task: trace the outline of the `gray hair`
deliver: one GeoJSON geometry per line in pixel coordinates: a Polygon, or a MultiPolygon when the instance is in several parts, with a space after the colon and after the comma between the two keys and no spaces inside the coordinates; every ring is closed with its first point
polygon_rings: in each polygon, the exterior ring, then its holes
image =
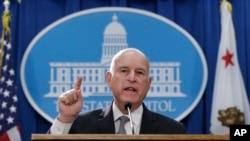
{"type": "Polygon", "coordinates": [[[109,70],[111,73],[112,75],[114,71],[115,62],[119,56],[126,52],[131,51],[137,52],[138,53],[145,57],[148,62],[149,62],[148,58],[146,56],[143,52],[138,49],[134,48],[128,48],[121,50],[113,56],[110,66],[110,70],[109,70]]]}

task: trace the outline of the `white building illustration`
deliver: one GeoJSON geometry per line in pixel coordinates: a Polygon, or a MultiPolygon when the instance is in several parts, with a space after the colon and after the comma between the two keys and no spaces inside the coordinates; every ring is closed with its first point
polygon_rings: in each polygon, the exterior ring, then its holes
{"type": "MultiPolygon", "coordinates": [[[[78,76],[83,76],[83,80],[81,88],[83,93],[84,97],[95,96],[112,96],[111,90],[109,88],[106,83],[105,76],[106,72],[109,70],[110,64],[112,58],[116,53],[122,49],[128,48],[127,39],[127,34],[125,29],[123,25],[118,22],[118,17],[115,15],[112,16],[112,22],[107,25],[104,31],[104,34],[102,48],[102,54],[100,62],[83,62],[79,63],[73,62],[50,62],[50,83],[49,81],[50,88],[50,92],[43,97],[58,97],[62,93],[73,88],[78,76]]],[[[151,68],[150,72],[152,79],[151,87],[148,93],[147,97],[185,97],[186,95],[181,92],[180,62],[150,62],[150,66],[151,68]]]]}

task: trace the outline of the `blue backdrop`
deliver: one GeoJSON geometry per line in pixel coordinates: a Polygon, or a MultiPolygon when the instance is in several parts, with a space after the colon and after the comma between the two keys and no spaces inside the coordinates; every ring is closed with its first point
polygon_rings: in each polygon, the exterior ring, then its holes
{"type": "MultiPolygon", "coordinates": [[[[10,0],[11,2],[10,8],[12,19],[11,24],[12,36],[17,74],[17,79],[20,119],[22,131],[22,137],[25,141],[30,140],[32,133],[46,133],[51,124],[37,113],[28,102],[21,87],[20,76],[20,65],[24,52],[31,41],[40,31],[53,22],[65,16],[81,10],[85,10],[91,8],[110,6],[128,7],[141,9],[153,12],[163,16],[173,21],[182,27],[194,37],[202,48],[206,58],[208,66],[208,83],[204,94],[201,100],[195,109],[185,118],[181,121],[186,125],[188,134],[207,134],[209,133],[212,96],[214,81],[217,54],[220,37],[220,13],[219,9],[220,5],[220,0],[22,0],[22,4],[18,4],[16,0],[10,0]]],[[[238,57],[243,77],[249,98],[250,86],[250,77],[248,72],[250,71],[250,58],[248,54],[250,54],[250,36],[250,0],[230,0],[233,7],[233,20],[235,27],[237,45],[238,57]]],[[[3,11],[5,7],[1,6],[0,10],[3,11]]]]}

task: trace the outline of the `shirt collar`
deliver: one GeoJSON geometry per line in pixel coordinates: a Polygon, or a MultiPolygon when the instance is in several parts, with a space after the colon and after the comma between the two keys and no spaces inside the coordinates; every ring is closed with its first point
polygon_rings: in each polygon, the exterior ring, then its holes
{"type": "MultiPolygon", "coordinates": [[[[132,112],[131,111],[131,116],[134,124],[139,127],[140,127],[141,123],[141,120],[143,111],[143,107],[141,104],[139,107],[132,112]]],[[[118,120],[120,116],[124,115],[119,109],[113,101],[112,107],[113,111],[114,121],[117,121],[118,120]]],[[[128,116],[130,115],[125,115],[128,116]]]]}
{"type": "Polygon", "coordinates": [[[123,114],[116,105],[114,101],[112,104],[113,115],[114,117],[114,121],[116,121],[120,118],[118,117],[121,117],[123,114]]]}

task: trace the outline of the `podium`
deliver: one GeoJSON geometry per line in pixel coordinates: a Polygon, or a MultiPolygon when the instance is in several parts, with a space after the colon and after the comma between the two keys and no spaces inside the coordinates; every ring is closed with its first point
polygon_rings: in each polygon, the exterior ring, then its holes
{"type": "Polygon", "coordinates": [[[32,134],[31,140],[34,141],[214,141],[229,141],[230,136],[228,135],[221,135],[201,134],[168,134],[170,135],[162,134],[150,134],[132,135],[128,135],[108,134],[71,134],[61,135],[41,134],[32,134]]]}

